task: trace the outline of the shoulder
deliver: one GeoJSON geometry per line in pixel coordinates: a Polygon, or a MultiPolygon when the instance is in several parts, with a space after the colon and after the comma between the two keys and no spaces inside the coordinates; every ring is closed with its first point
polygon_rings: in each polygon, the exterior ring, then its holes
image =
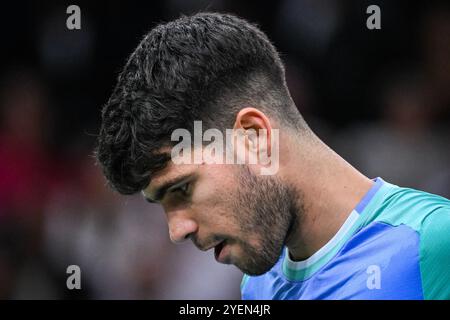
{"type": "Polygon", "coordinates": [[[441,214],[450,211],[450,200],[440,196],[411,188],[400,187],[387,183],[386,192],[383,200],[379,207],[379,210],[374,220],[385,222],[393,226],[406,225],[418,232],[422,232],[426,221],[430,222],[436,219],[442,219],[441,214]]]}
{"type": "MultiPolygon", "coordinates": [[[[426,299],[450,299],[450,200],[443,197],[422,191],[409,188],[400,187],[387,183],[382,200],[377,208],[376,213],[373,220],[385,223],[393,227],[405,226],[410,228],[418,237],[418,255],[420,267],[420,275],[424,297],[426,299]]],[[[406,242],[407,238],[402,238],[402,243],[406,242]]]]}
{"type": "Polygon", "coordinates": [[[426,299],[450,299],[450,207],[438,209],[429,214],[423,221],[419,231],[420,237],[420,266],[424,295],[426,299]]]}

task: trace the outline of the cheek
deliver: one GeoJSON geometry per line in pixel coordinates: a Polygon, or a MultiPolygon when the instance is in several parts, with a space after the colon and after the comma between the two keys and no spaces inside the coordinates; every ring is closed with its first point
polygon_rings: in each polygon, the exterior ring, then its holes
{"type": "Polygon", "coordinates": [[[233,202],[233,198],[236,192],[233,180],[233,176],[231,172],[223,172],[218,170],[215,174],[212,169],[210,173],[206,174],[200,179],[197,182],[193,193],[192,202],[202,206],[206,209],[213,210],[217,208],[224,209],[231,209],[231,205],[233,202]]]}
{"type": "Polygon", "coordinates": [[[196,187],[193,193],[192,198],[192,203],[198,207],[208,211],[214,209],[214,208],[223,206],[223,200],[221,196],[221,191],[213,185],[199,183],[196,187]]]}
{"type": "Polygon", "coordinates": [[[239,222],[236,213],[234,209],[237,193],[236,184],[235,179],[236,175],[232,168],[217,165],[208,165],[204,170],[195,184],[192,196],[192,204],[191,209],[195,211],[200,223],[210,226],[218,232],[237,233],[239,222]]]}
{"type": "Polygon", "coordinates": [[[235,212],[233,210],[233,202],[229,191],[226,191],[222,189],[204,185],[206,186],[199,187],[193,194],[191,210],[194,212],[200,225],[213,229],[214,232],[225,234],[236,233],[239,229],[239,221],[237,221],[235,212]]]}

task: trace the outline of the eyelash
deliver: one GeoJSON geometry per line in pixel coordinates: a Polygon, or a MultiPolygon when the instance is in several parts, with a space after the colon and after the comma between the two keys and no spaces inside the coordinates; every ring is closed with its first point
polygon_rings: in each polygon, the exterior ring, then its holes
{"type": "Polygon", "coordinates": [[[176,193],[179,192],[185,196],[188,194],[188,191],[190,183],[186,183],[176,188],[171,191],[172,193],[176,193]]]}

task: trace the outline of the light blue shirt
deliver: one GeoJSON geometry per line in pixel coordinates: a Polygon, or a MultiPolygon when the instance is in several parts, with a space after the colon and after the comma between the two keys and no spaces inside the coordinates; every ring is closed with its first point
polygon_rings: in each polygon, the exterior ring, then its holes
{"type": "Polygon", "coordinates": [[[241,285],[242,299],[450,299],[450,201],[442,197],[412,189],[399,187],[377,178],[371,188],[350,214],[340,229],[328,243],[308,259],[303,261],[292,261],[285,247],[278,261],[271,270],[260,276],[252,276],[244,275],[241,285]]]}

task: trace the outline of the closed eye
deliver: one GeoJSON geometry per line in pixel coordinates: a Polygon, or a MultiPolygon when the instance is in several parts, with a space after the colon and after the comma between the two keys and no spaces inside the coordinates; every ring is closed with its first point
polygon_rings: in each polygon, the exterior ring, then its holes
{"type": "Polygon", "coordinates": [[[171,188],[170,188],[169,192],[172,193],[178,193],[184,196],[187,196],[189,192],[189,189],[190,183],[188,182],[184,183],[181,183],[183,184],[175,186],[171,188]]]}
{"type": "Polygon", "coordinates": [[[189,173],[178,177],[177,177],[165,182],[160,186],[155,188],[152,195],[147,195],[149,196],[144,195],[148,202],[155,202],[160,203],[164,198],[166,194],[170,194],[182,196],[186,197],[190,193],[192,193],[192,184],[196,178],[196,174],[189,173]]]}

